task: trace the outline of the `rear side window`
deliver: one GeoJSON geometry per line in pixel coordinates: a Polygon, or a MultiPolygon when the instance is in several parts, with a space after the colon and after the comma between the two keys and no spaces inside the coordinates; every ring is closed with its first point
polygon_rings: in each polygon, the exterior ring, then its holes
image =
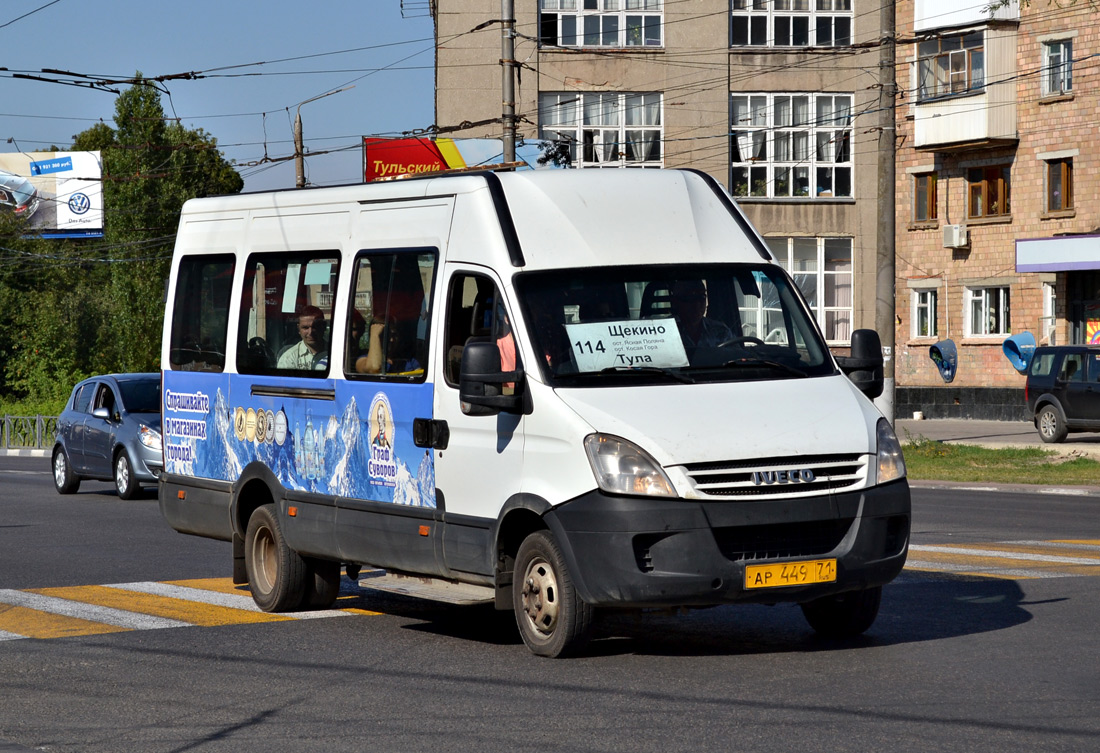
{"type": "Polygon", "coordinates": [[[234,256],[227,254],[217,255],[189,256],[182,259],[178,268],[173,313],[168,367],[173,370],[220,372],[224,370],[234,263],[234,256]]]}
{"type": "Polygon", "coordinates": [[[1087,355],[1088,363],[1088,381],[1092,383],[1100,383],[1100,353],[1091,353],[1087,355]]]}
{"type": "Polygon", "coordinates": [[[339,266],[338,252],[316,252],[255,254],[247,260],[242,288],[237,350],[237,371],[243,374],[279,374],[322,378],[328,376],[333,312],[339,266]]]}
{"type": "Polygon", "coordinates": [[[1038,377],[1043,376],[1050,376],[1055,358],[1055,354],[1051,352],[1037,354],[1032,360],[1030,368],[1030,375],[1038,377]]]}

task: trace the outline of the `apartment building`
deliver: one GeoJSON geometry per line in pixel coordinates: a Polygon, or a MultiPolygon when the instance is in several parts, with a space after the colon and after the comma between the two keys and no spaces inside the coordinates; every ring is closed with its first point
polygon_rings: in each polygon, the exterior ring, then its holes
{"type": "Polygon", "coordinates": [[[1001,350],[1005,337],[1030,331],[1038,342],[1060,344],[1100,341],[1100,231],[1097,72],[1100,26],[1091,3],[1004,5],[991,12],[983,2],[966,8],[948,0],[903,0],[897,4],[899,98],[896,201],[897,297],[897,416],[920,410],[926,417],[1027,418],[1023,403],[1024,377],[1014,369],[1001,350]],[[954,342],[959,356],[954,380],[946,384],[929,355],[931,345],[947,340],[954,342]]]}
{"type": "MultiPolygon", "coordinates": [[[[520,138],[558,141],[578,169],[696,168],[712,175],[730,190],[805,293],[832,347],[846,349],[853,329],[875,326],[877,232],[884,211],[876,185],[879,166],[880,0],[516,0],[515,5],[516,110],[520,138]]],[[[501,137],[501,0],[431,0],[437,43],[436,124],[454,138],[501,137]]]]}

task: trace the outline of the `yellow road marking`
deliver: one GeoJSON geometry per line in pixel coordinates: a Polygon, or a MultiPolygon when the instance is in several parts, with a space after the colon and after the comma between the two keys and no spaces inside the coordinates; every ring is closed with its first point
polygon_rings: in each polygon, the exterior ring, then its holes
{"type": "Polygon", "coordinates": [[[121,627],[74,617],[62,616],[23,607],[0,604],[0,630],[32,638],[46,639],[123,632],[129,632],[131,628],[121,627]]]}

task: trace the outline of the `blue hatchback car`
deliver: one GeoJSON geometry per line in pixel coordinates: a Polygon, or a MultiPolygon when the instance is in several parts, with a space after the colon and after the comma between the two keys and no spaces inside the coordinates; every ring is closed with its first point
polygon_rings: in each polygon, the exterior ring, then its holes
{"type": "Polygon", "coordinates": [[[83,479],[113,480],[121,499],[131,499],[139,493],[141,485],[155,483],[163,466],[160,405],[160,373],[142,374],[120,374],[92,377],[77,384],[58,421],[52,457],[53,475],[57,491],[62,494],[75,493],[83,479]]]}

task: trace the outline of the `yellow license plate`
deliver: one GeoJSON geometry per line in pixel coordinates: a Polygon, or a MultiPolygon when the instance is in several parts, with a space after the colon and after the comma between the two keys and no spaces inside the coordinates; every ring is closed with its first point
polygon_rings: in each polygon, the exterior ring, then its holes
{"type": "Polygon", "coordinates": [[[816,583],[835,582],[837,570],[835,558],[819,560],[791,562],[762,565],[751,565],[746,567],[745,576],[745,589],[751,589],[803,585],[816,583]]]}

